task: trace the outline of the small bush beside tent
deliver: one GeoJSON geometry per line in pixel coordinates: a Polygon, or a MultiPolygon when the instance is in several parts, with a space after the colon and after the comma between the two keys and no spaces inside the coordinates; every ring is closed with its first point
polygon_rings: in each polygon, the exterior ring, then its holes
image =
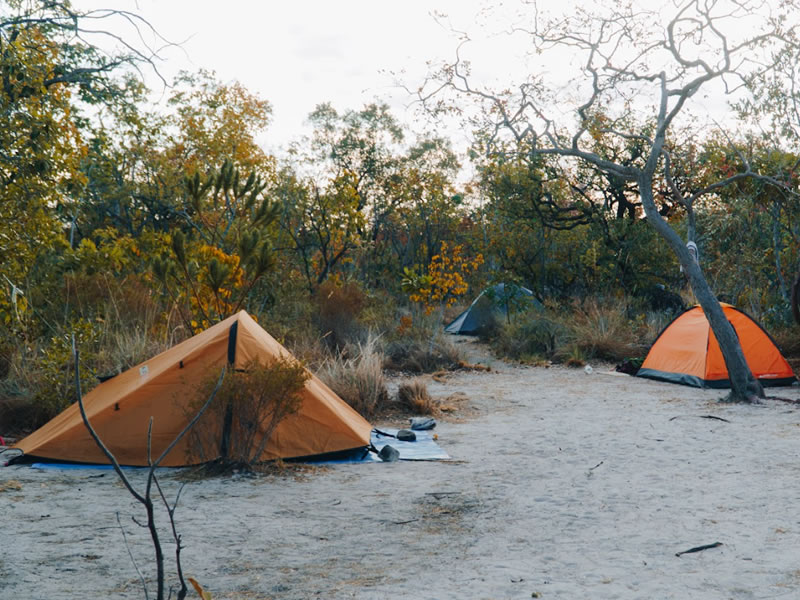
{"type": "MultiPolygon", "coordinates": [[[[636,376],[699,387],[714,388],[730,388],[730,382],[720,347],[700,306],[694,306],[676,317],[661,333],[653,344],[636,376]]],[[[722,304],[724,314],[732,324],[741,344],[744,356],[753,374],[763,386],[773,386],[790,385],[797,380],[790,366],[766,331],[748,315],[728,304],[722,304]]]]}

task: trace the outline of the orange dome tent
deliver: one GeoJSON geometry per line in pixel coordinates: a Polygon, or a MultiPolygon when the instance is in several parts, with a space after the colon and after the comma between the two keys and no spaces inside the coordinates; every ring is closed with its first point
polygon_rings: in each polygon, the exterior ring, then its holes
{"type": "MultiPolygon", "coordinates": [[[[159,456],[193,417],[198,403],[199,384],[210,375],[219,374],[226,363],[237,369],[255,360],[289,356],[289,352],[255,322],[244,310],[145,362],[102,383],[85,395],[84,403],[89,420],[105,444],[123,465],[147,466],[147,430],[152,415],[152,457],[159,456]]],[[[370,443],[371,425],[316,377],[310,376],[302,392],[300,409],[279,423],[261,456],[262,460],[311,456],[365,447],[370,443]]],[[[92,439],[81,418],[79,407],[76,403],[15,445],[27,456],[73,462],[108,464],[108,460],[92,439]]],[[[187,435],[162,461],[161,466],[180,466],[191,464],[187,435]]]]}
{"type": "MultiPolygon", "coordinates": [[[[716,388],[730,388],[728,372],[719,345],[699,304],[680,314],[663,330],[653,344],[636,376],[699,387],[716,388]]],[[[790,385],[797,380],[790,366],[768,334],[748,315],[728,304],[721,304],[726,318],[731,322],[738,337],[746,360],[754,376],[765,386],[790,385]]]]}

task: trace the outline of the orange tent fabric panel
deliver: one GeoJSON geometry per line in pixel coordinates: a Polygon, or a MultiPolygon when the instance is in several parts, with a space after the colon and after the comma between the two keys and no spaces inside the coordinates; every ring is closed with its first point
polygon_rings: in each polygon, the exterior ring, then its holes
{"type": "MultiPolygon", "coordinates": [[[[728,307],[725,312],[737,333],[744,355],[751,370],[755,376],[763,382],[767,380],[777,380],[795,377],[790,366],[768,334],[757,323],[744,313],[732,307],[728,307]]],[[[718,372],[723,373],[727,379],[727,371],[724,366],[724,361],[720,351],[718,372]]],[[[715,338],[713,343],[719,348],[715,338]]]]}
{"type": "Polygon", "coordinates": [[[647,356],[641,367],[659,371],[681,373],[697,377],[704,377],[706,366],[706,352],[710,329],[707,320],[702,312],[690,310],[684,313],[672,322],[656,341],[647,356]]]}
{"type": "MultiPolygon", "coordinates": [[[[696,306],[679,315],[662,332],[652,346],[637,375],[642,377],[702,387],[730,387],[727,369],[718,343],[701,308],[696,306]]],[[[723,304],[723,310],[738,336],[746,360],[754,376],[764,385],[789,385],[797,380],[791,368],[767,333],[746,314],[729,305],[723,304]]]]}
{"type": "MultiPolygon", "coordinates": [[[[231,326],[236,324],[235,355],[234,369],[254,359],[263,361],[276,356],[290,356],[287,350],[258,325],[246,312],[242,311],[159,355],[99,385],[85,396],[84,403],[89,420],[102,439],[122,465],[147,465],[147,430],[152,416],[151,454],[154,459],[166,449],[194,415],[204,399],[199,397],[199,388],[203,381],[217,373],[227,364],[231,326]]],[[[262,456],[262,460],[309,456],[363,447],[369,444],[371,425],[313,375],[303,390],[300,410],[279,424],[262,456]]],[[[76,403],[16,445],[27,455],[74,462],[107,463],[107,459],[89,435],[76,403]]],[[[182,466],[190,463],[189,436],[185,436],[163,461],[162,466],[182,466]]]]}

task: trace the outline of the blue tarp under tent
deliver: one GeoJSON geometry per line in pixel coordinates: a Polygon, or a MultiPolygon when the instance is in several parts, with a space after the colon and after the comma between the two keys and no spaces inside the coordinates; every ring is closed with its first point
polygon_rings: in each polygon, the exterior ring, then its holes
{"type": "MultiPolygon", "coordinates": [[[[380,430],[373,429],[371,433],[371,446],[379,452],[387,443],[399,451],[399,461],[434,461],[451,459],[448,453],[438,445],[432,431],[415,431],[416,441],[403,441],[396,439],[397,429],[384,428],[380,430]]],[[[295,461],[322,464],[383,462],[376,453],[365,449],[360,449],[345,453],[341,453],[334,457],[312,457],[305,460],[295,461]]],[[[34,462],[30,466],[37,469],[48,470],[112,470],[113,466],[109,464],[98,464],[51,462],[34,462]]],[[[148,467],[126,467],[122,469],[144,469],[148,467]]]]}

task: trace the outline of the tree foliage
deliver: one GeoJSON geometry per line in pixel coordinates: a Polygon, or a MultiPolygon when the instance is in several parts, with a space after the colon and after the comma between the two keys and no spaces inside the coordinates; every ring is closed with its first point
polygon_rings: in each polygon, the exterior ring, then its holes
{"type": "Polygon", "coordinates": [[[169,242],[171,252],[155,257],[152,262],[153,273],[193,331],[202,331],[215,322],[235,313],[243,307],[255,285],[275,266],[269,228],[277,216],[277,206],[263,195],[266,186],[253,170],[243,181],[239,170],[230,162],[225,162],[220,169],[204,178],[197,173],[185,179],[185,196],[179,213],[189,226],[187,235],[178,229],[163,240],[169,242]]]}
{"type": "Polygon", "coordinates": [[[50,2],[10,0],[3,3],[3,13],[0,17],[0,196],[0,286],[9,293],[0,295],[0,321],[9,327],[24,331],[21,315],[32,308],[25,292],[45,278],[41,272],[44,254],[58,254],[64,250],[63,223],[70,220],[70,207],[88,180],[79,165],[87,152],[80,109],[87,104],[113,104],[120,95],[120,87],[113,75],[125,66],[152,65],[153,51],[140,40],[127,41],[102,26],[125,23],[137,31],[155,33],[146,21],[134,14],[118,10],[78,11],[67,1],[50,2]],[[99,38],[118,40],[118,49],[111,53],[98,51],[99,38]]]}

